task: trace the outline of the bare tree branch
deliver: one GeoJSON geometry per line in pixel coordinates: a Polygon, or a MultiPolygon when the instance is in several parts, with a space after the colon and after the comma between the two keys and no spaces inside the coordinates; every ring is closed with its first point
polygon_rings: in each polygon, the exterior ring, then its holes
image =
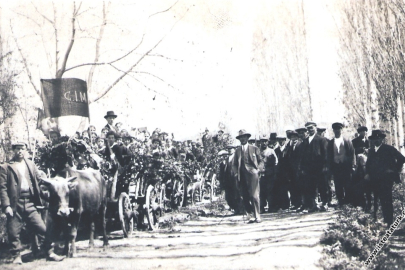
{"type": "Polygon", "coordinates": [[[56,78],[61,78],[63,75],[66,69],[66,64],[70,53],[74,43],[75,37],[75,33],[76,31],[75,26],[75,22],[77,14],[80,9],[81,5],[81,2],[78,8],[76,10],[76,6],[75,1],[73,5],[74,5],[72,19],[72,31],[71,40],[66,51],[62,64],[61,68],[57,71],[56,76],[56,78]]]}
{"type": "Polygon", "coordinates": [[[149,72],[141,71],[132,71],[132,73],[145,74],[153,77],[167,84],[167,86],[168,86],[173,89],[179,91],[183,93],[183,92],[179,90],[180,89],[174,87],[174,86],[167,82],[163,79],[160,77],[149,72]]]}
{"type": "MultiPolygon", "coordinates": [[[[106,12],[105,2],[103,2],[103,7],[102,14],[103,12],[102,22],[99,33],[99,35],[96,42],[96,49],[95,54],[94,63],[97,63],[99,61],[100,53],[100,45],[104,32],[105,27],[107,23],[107,15],[108,11],[107,10],[106,12]]],[[[90,70],[87,83],[89,91],[91,91],[92,87],[92,82],[94,73],[96,66],[97,65],[93,65],[90,70]]],[[[107,9],[108,10],[108,6],[107,9]]]]}
{"type": "MultiPolygon", "coordinates": [[[[136,77],[129,74],[126,74],[130,77],[138,82],[143,86],[150,91],[151,91],[159,95],[164,96],[168,101],[168,96],[165,95],[156,91],[157,90],[152,89],[145,84],[137,78],[136,77]]],[[[109,65],[118,71],[124,73],[126,72],[122,70],[113,65],[109,65]]]]}
{"type": "Polygon", "coordinates": [[[150,18],[156,15],[167,12],[168,11],[174,7],[179,1],[180,0],[177,0],[175,3],[168,8],[162,11],[157,12],[149,16],[149,18],[150,18]]]}
{"type": "Polygon", "coordinates": [[[103,97],[120,81],[134,68],[151,52],[162,42],[177,24],[177,23],[183,19],[189,10],[190,9],[187,9],[183,16],[175,22],[167,33],[150,49],[139,58],[137,62],[121,75],[95,99],[90,101],[90,103],[97,101],[103,97]]]}
{"type": "Polygon", "coordinates": [[[58,34],[58,30],[56,26],[56,17],[57,19],[56,9],[54,4],[52,1],[54,15],[54,19],[52,24],[54,28],[55,40],[55,74],[59,73],[58,72],[59,64],[59,50],[58,46],[59,46],[58,34]]]}
{"type": "Polygon", "coordinates": [[[30,17],[24,14],[17,12],[13,11],[14,13],[23,17],[29,20],[39,27],[41,27],[39,23],[30,17]]]}
{"type": "Polygon", "coordinates": [[[51,20],[38,10],[34,3],[32,1],[31,3],[34,7],[38,14],[39,14],[47,21],[53,25],[54,23],[55,22],[51,20]]]}
{"type": "MultiPolygon", "coordinates": [[[[137,50],[142,43],[146,34],[146,26],[143,32],[143,33],[143,34],[139,43],[131,50],[120,57],[114,60],[108,62],[94,63],[96,62],[90,63],[86,63],[77,65],[66,69],[65,72],[69,71],[73,69],[85,66],[96,65],[109,65],[119,61],[131,54],[136,50],[137,50]]],[[[167,9],[153,14],[148,17],[148,20],[155,15],[169,11],[172,8],[176,5],[178,1],[171,6],[167,9]]]]}
{"type": "Polygon", "coordinates": [[[14,40],[16,44],[18,50],[22,59],[24,66],[26,72],[30,82],[37,94],[40,96],[40,92],[39,90],[34,83],[32,77],[31,73],[28,67],[27,61],[24,55],[23,54],[21,49],[19,45],[16,37],[14,33],[12,25],[13,25],[11,21],[10,22],[10,27],[13,37],[14,40]]]}

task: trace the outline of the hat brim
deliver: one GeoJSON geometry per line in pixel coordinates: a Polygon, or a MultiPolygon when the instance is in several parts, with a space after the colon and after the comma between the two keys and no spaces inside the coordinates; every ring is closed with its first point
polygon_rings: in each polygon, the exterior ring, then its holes
{"type": "Polygon", "coordinates": [[[115,118],[117,118],[117,115],[106,115],[104,116],[105,120],[107,117],[111,117],[111,116],[115,118]]]}
{"type": "Polygon", "coordinates": [[[369,136],[368,139],[371,140],[383,139],[387,136],[385,134],[381,134],[381,138],[380,136],[369,136]]]}
{"type": "Polygon", "coordinates": [[[248,136],[249,139],[251,136],[252,135],[248,133],[244,133],[244,134],[236,136],[236,139],[238,139],[243,136],[248,136]]]}

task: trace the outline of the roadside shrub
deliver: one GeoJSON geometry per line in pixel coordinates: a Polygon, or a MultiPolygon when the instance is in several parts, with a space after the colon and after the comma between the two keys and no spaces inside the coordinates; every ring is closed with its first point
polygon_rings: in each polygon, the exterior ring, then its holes
{"type": "MultiPolygon", "coordinates": [[[[380,209],[378,212],[376,221],[371,214],[365,213],[360,207],[344,206],[344,208],[339,212],[335,223],[331,224],[322,237],[320,242],[325,246],[323,250],[323,256],[320,260],[320,265],[325,269],[368,269],[362,264],[373,251],[377,244],[382,238],[388,229],[385,223],[382,222],[382,214],[380,209]]],[[[368,267],[371,269],[404,269],[405,265],[405,259],[391,252],[389,248],[390,238],[368,267]]],[[[405,185],[402,183],[394,186],[393,190],[394,208],[394,220],[402,211],[405,200],[405,185]]],[[[403,230],[405,226],[402,222],[397,229],[396,233],[403,230]]]]}

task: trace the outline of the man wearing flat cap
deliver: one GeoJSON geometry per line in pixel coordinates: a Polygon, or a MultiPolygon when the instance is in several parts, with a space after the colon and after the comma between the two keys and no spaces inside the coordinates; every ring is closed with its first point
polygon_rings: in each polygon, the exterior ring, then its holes
{"type": "Polygon", "coordinates": [[[303,141],[308,137],[308,130],[304,127],[300,127],[302,128],[299,128],[295,130],[298,134],[300,140],[303,141]]]}
{"type": "Polygon", "coordinates": [[[325,137],[326,128],[320,127],[318,127],[317,130],[317,134],[322,137],[325,137]]]}
{"type": "Polygon", "coordinates": [[[335,189],[336,195],[338,202],[339,206],[343,206],[343,204],[353,202],[353,196],[349,195],[354,193],[349,190],[353,188],[352,186],[352,175],[356,168],[356,161],[354,148],[351,141],[347,139],[342,137],[342,132],[344,125],[338,122],[332,124],[333,134],[334,132],[334,138],[328,142],[328,154],[329,166],[334,177],[335,189]]]}
{"type": "Polygon", "coordinates": [[[383,141],[386,136],[381,130],[373,130],[372,135],[368,137],[372,146],[368,154],[368,158],[366,164],[366,174],[365,179],[369,181],[374,194],[374,218],[376,218],[377,206],[378,208],[377,198],[380,200],[384,221],[389,227],[393,222],[393,206],[392,191],[393,183],[400,183],[400,178],[399,173],[405,161],[405,157],[394,147],[383,143],[383,141]]]}
{"type": "MultiPolygon", "coordinates": [[[[1,204],[3,211],[7,216],[7,228],[9,240],[11,245],[10,252],[13,257],[13,263],[18,264],[22,264],[20,252],[22,249],[20,239],[20,234],[24,222],[32,234],[36,234],[41,241],[44,240],[46,233],[46,227],[44,222],[38,209],[43,208],[44,206],[41,196],[43,196],[39,187],[39,181],[41,177],[34,163],[25,157],[27,145],[23,142],[17,142],[11,145],[14,153],[13,159],[5,166],[0,166],[0,194],[1,204]]],[[[47,237],[43,246],[43,251],[47,252],[48,260],[57,261],[61,261],[64,257],[56,255],[51,247],[49,238],[47,237]]]]}
{"type": "MultiPolygon", "coordinates": [[[[300,178],[301,176],[304,184],[304,196],[305,198],[304,207],[306,211],[311,212],[318,210],[316,202],[317,194],[316,190],[323,187],[322,184],[324,180],[324,173],[326,173],[328,169],[327,164],[327,139],[316,134],[317,126],[315,122],[307,122],[305,125],[308,131],[308,137],[304,140],[302,144],[300,164],[300,178]]],[[[321,198],[323,203],[327,202],[327,198],[321,198]]]]}
{"type": "Polygon", "coordinates": [[[255,146],[247,144],[249,138],[251,134],[246,132],[246,130],[242,129],[237,137],[241,144],[236,150],[234,155],[233,170],[234,175],[238,180],[241,186],[241,191],[245,210],[249,214],[253,212],[254,218],[249,220],[249,223],[261,223],[260,212],[260,198],[259,175],[259,170],[264,166],[259,148],[255,146]]]}
{"type": "Polygon", "coordinates": [[[118,128],[114,123],[115,118],[117,118],[117,115],[113,112],[115,111],[107,111],[106,115],[104,117],[107,121],[107,123],[105,127],[103,128],[109,131],[113,131],[117,133],[119,132],[118,128]]]}
{"type": "Polygon", "coordinates": [[[353,148],[354,146],[356,155],[365,150],[370,148],[370,144],[368,139],[367,138],[367,131],[368,131],[367,127],[363,126],[362,126],[358,128],[357,131],[359,135],[358,137],[352,140],[353,148]]]}

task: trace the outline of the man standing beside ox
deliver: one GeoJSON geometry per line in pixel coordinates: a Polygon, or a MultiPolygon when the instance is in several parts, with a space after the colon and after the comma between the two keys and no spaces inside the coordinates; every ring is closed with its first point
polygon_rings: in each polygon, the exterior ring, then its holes
{"type": "Polygon", "coordinates": [[[41,197],[44,196],[41,192],[39,185],[40,176],[38,171],[33,162],[25,157],[27,149],[25,142],[17,142],[12,144],[14,155],[13,159],[5,166],[0,166],[0,193],[1,205],[5,214],[7,215],[7,226],[8,236],[11,247],[10,252],[13,257],[13,264],[22,264],[21,253],[22,248],[20,238],[21,231],[23,227],[23,223],[25,223],[31,234],[36,234],[43,244],[42,248],[47,254],[47,259],[53,261],[60,261],[65,258],[55,254],[51,245],[51,237],[45,237],[46,233],[46,227],[44,222],[38,209],[45,207],[41,197]]]}
{"type": "Polygon", "coordinates": [[[254,218],[249,219],[249,223],[261,223],[260,212],[260,197],[259,174],[259,168],[262,168],[263,163],[260,151],[256,146],[250,145],[247,144],[248,140],[251,135],[242,129],[236,138],[240,141],[241,145],[236,149],[233,164],[233,172],[235,177],[240,183],[244,206],[245,206],[245,211],[250,215],[253,211],[254,218]]]}

